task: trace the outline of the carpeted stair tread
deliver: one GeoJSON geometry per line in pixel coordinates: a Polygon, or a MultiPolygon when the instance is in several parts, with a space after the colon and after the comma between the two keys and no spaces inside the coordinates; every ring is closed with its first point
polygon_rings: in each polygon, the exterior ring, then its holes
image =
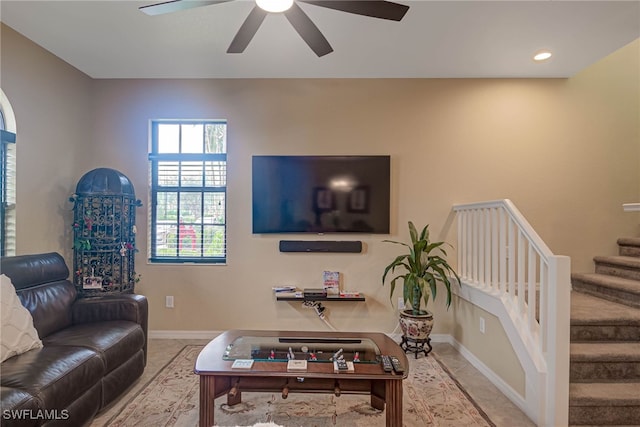
{"type": "Polygon", "coordinates": [[[626,256],[621,256],[596,256],[592,259],[598,264],[603,264],[630,268],[639,269],[640,271],[640,257],[626,256]]]}
{"type": "Polygon", "coordinates": [[[577,291],[571,292],[571,325],[585,325],[597,324],[608,325],[627,324],[640,326],[640,310],[626,305],[613,302],[577,291]]]}
{"type": "MultiPolygon", "coordinates": [[[[570,357],[571,361],[615,362],[640,362],[640,343],[634,342],[615,342],[611,343],[603,342],[598,342],[594,343],[570,343],[570,357]]],[[[640,394],[640,390],[637,392],[640,394]]]]}
{"type": "Polygon", "coordinates": [[[618,245],[640,247],[640,237],[624,237],[618,239],[617,242],[618,245]]]}
{"type": "Polygon", "coordinates": [[[640,257],[640,237],[636,237],[630,238],[621,238],[617,241],[619,249],[619,255],[624,256],[640,257]]]}
{"type": "Polygon", "coordinates": [[[605,287],[618,289],[630,293],[635,294],[640,298],[640,281],[620,277],[595,273],[573,273],[571,276],[572,279],[582,280],[583,281],[605,287]]]}
{"type": "Polygon", "coordinates": [[[640,406],[640,382],[634,382],[630,383],[571,383],[569,394],[569,406],[592,406],[603,405],[611,407],[622,406],[640,406]]]}
{"type": "Polygon", "coordinates": [[[603,286],[617,287],[640,295],[640,282],[630,279],[602,274],[594,273],[573,273],[571,276],[596,283],[603,286]]]}
{"type": "MultiPolygon", "coordinates": [[[[614,302],[637,308],[640,308],[640,280],[633,280],[629,278],[612,275],[596,273],[575,273],[571,275],[571,281],[573,290],[579,291],[585,293],[614,302]]],[[[635,274],[640,276],[640,272],[635,272],[635,274]]]]}
{"type": "Polygon", "coordinates": [[[622,255],[618,256],[598,256],[594,257],[595,267],[595,273],[605,274],[613,276],[617,276],[640,281],[640,256],[625,256],[622,255]]]}

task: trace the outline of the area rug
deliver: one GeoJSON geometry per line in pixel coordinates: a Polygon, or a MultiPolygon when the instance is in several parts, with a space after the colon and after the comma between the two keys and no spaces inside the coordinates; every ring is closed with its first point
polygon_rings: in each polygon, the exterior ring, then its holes
{"type": "MultiPolygon", "coordinates": [[[[279,393],[242,393],[242,402],[232,407],[226,405],[226,395],[215,400],[215,418],[217,426],[255,426],[264,425],[292,427],[326,427],[335,426],[356,427],[361,426],[376,427],[385,425],[385,413],[370,407],[370,397],[366,395],[347,395],[291,393],[287,399],[282,399],[279,393]]],[[[199,409],[199,377],[193,373],[194,363],[203,346],[188,345],[182,350],[134,397],[123,407],[122,411],[106,422],[104,427],[157,427],[162,426],[193,427],[198,425],[199,409]]],[[[433,352],[429,356],[416,359],[410,357],[409,377],[403,382],[403,423],[405,427],[418,427],[437,426],[448,427],[471,426],[496,427],[450,374],[433,352]]]]}

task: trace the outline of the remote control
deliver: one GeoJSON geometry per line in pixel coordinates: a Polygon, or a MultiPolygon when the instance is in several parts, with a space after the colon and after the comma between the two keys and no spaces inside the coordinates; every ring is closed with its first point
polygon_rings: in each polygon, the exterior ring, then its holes
{"type": "Polygon", "coordinates": [[[393,369],[391,361],[388,355],[381,355],[381,359],[383,370],[386,372],[391,372],[393,369]]]}
{"type": "Polygon", "coordinates": [[[340,370],[348,370],[348,366],[346,361],[343,359],[337,359],[336,361],[336,365],[339,371],[340,370]]]}
{"type": "Polygon", "coordinates": [[[398,358],[394,356],[389,356],[394,371],[399,374],[403,373],[405,371],[404,370],[398,358]]]}

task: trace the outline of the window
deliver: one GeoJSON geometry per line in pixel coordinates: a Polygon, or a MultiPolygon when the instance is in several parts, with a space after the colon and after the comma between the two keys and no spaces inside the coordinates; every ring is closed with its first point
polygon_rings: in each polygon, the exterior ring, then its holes
{"type": "Polygon", "coordinates": [[[225,121],[153,121],[151,127],[151,151],[149,156],[151,171],[151,199],[150,262],[177,262],[226,263],[226,178],[227,126],[225,121]]]}
{"type": "Polygon", "coordinates": [[[16,134],[7,130],[16,126],[13,122],[10,107],[3,93],[0,92],[0,207],[0,256],[16,255],[16,156],[15,150],[16,134]],[[5,108],[10,115],[5,117],[5,108]]]}

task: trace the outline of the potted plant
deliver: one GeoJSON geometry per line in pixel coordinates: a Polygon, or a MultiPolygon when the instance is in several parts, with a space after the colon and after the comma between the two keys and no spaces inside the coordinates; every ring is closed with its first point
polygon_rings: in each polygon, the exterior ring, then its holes
{"type": "Polygon", "coordinates": [[[450,307],[452,296],[451,287],[452,279],[450,275],[456,278],[459,284],[461,280],[446,259],[447,254],[443,248],[444,242],[431,242],[427,224],[419,234],[413,223],[409,220],[408,224],[410,233],[411,244],[389,240],[383,241],[404,246],[408,249],[408,253],[396,257],[385,269],[382,278],[383,286],[388,273],[394,274],[397,268],[404,269],[402,273],[396,275],[390,282],[390,298],[393,306],[393,297],[397,281],[401,280],[403,284],[403,301],[411,307],[400,312],[400,323],[403,333],[403,344],[406,344],[407,339],[415,343],[428,343],[428,338],[433,326],[433,314],[426,310],[430,298],[436,299],[438,282],[444,286],[446,293],[446,307],[450,307]],[[421,308],[424,301],[424,310],[421,308]]]}

